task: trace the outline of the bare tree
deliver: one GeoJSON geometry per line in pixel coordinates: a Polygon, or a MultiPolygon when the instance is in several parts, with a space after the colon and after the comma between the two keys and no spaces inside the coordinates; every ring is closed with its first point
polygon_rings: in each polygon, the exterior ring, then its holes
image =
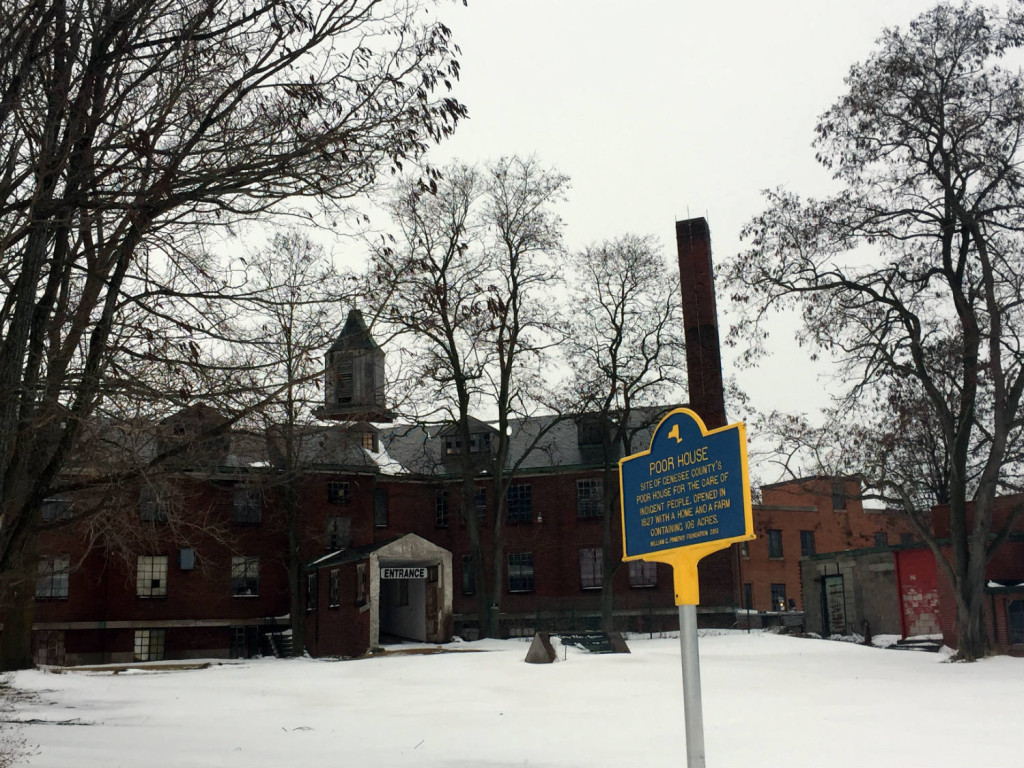
{"type": "MultiPolygon", "coordinates": [[[[128,0],[120,5],[84,0],[52,4],[14,0],[0,4],[0,275],[0,514],[0,574],[22,573],[5,592],[7,615],[0,652],[0,668],[30,666],[32,548],[40,506],[83,443],[83,430],[112,398],[148,395],[156,412],[219,380],[221,391],[230,391],[237,372],[217,359],[236,331],[231,304],[249,290],[209,252],[203,230],[266,214],[333,208],[374,184],[378,169],[419,157],[429,143],[448,134],[465,110],[456,100],[435,93],[459,74],[445,26],[424,18],[415,0],[363,0],[282,2],[128,0]],[[168,376],[139,379],[155,371],[168,376]]],[[[90,483],[112,482],[100,472],[90,483]]]]}
{"type": "Polygon", "coordinates": [[[287,542],[284,564],[288,573],[293,655],[302,656],[305,646],[306,576],[304,566],[309,543],[305,538],[308,526],[300,503],[301,483],[311,465],[322,457],[313,449],[322,430],[314,414],[322,402],[323,352],[337,336],[342,322],[342,305],[350,301],[353,288],[335,270],[324,248],[297,229],[277,232],[265,247],[249,256],[254,279],[254,296],[246,318],[261,338],[248,347],[251,385],[241,394],[257,402],[240,402],[238,407],[252,414],[244,421],[256,427],[256,440],[266,442],[272,467],[263,488],[276,494],[287,542]]]}
{"type": "Polygon", "coordinates": [[[838,398],[834,416],[857,415],[856,403],[871,402],[881,410],[877,423],[917,420],[935,437],[930,444],[907,447],[915,433],[878,432],[866,446],[873,455],[850,454],[874,470],[871,479],[912,514],[920,509],[920,487],[891,466],[911,454],[912,469],[924,471],[931,463],[951,511],[952,533],[948,557],[930,530],[922,529],[956,598],[960,658],[974,661],[989,648],[982,612],[986,565],[1008,534],[1017,513],[994,527],[993,502],[999,492],[1021,488],[1014,447],[1021,443],[1021,397],[1024,387],[1021,220],[1024,212],[1024,76],[999,66],[999,59],[1021,47],[1024,19],[1015,5],[1008,14],[965,4],[939,6],[916,19],[906,31],[886,29],[873,56],[849,72],[847,93],[823,115],[817,128],[817,156],[845,188],[828,199],[804,201],[782,190],[768,193],[768,207],[744,231],[752,247],[730,265],[728,279],[735,300],[747,306],[733,339],[746,341],[752,354],[764,349],[762,320],[770,308],[799,306],[806,341],[838,356],[850,385],[838,398]]]}
{"type": "Polygon", "coordinates": [[[613,523],[619,513],[618,459],[646,446],[634,446],[633,439],[640,431],[649,431],[664,411],[654,409],[680,394],[685,377],[685,346],[682,334],[681,307],[674,287],[678,282],[668,267],[654,238],[627,235],[586,248],[572,257],[572,289],[569,330],[563,350],[572,370],[570,401],[582,428],[596,429],[600,442],[598,455],[602,468],[602,621],[606,631],[613,631],[613,579],[621,563],[621,540],[613,534],[613,523]]]}
{"type": "Polygon", "coordinates": [[[455,430],[453,456],[460,479],[460,514],[468,529],[478,580],[477,599],[481,636],[495,634],[502,593],[505,495],[521,464],[544,437],[544,430],[513,455],[512,422],[538,409],[542,369],[558,333],[552,300],[545,300],[548,288],[556,282],[553,259],[561,253],[561,220],[551,211],[569,185],[566,177],[541,167],[537,160],[512,157],[500,160],[482,169],[455,165],[445,171],[434,196],[415,183],[403,184],[391,206],[398,233],[393,245],[383,245],[374,255],[371,273],[376,312],[382,325],[408,337],[415,361],[406,380],[417,397],[405,399],[404,415],[419,422],[441,419],[450,422],[455,430]],[[475,478],[485,469],[493,479],[495,501],[490,519],[492,534],[487,548],[474,506],[475,478]],[[485,446],[472,443],[473,409],[493,415],[494,429],[485,446]]]}

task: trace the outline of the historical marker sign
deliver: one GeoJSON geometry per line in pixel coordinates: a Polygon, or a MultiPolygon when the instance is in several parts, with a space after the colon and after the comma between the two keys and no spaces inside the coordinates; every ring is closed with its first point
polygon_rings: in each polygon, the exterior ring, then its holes
{"type": "Polygon", "coordinates": [[[620,483],[623,522],[624,560],[639,559],[671,563],[676,571],[677,604],[697,603],[696,562],[702,557],[735,542],[753,539],[745,431],[743,423],[708,431],[697,414],[687,409],[676,409],[666,416],[655,430],[649,450],[620,460],[620,483]],[[693,581],[684,589],[679,588],[687,578],[693,581]]]}

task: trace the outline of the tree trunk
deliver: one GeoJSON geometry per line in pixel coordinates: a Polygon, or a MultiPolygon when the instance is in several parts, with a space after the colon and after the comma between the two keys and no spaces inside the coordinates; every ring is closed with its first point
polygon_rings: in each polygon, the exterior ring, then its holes
{"type": "Polygon", "coordinates": [[[290,523],[288,532],[289,554],[288,566],[290,587],[290,623],[292,634],[292,657],[302,657],[305,652],[305,621],[306,587],[296,528],[297,524],[294,520],[290,523]]]}
{"type": "Polygon", "coordinates": [[[610,568],[606,557],[603,566],[603,578],[601,596],[601,624],[603,632],[611,632],[616,631],[614,616],[614,607],[612,583],[615,571],[610,568]]]}
{"type": "Polygon", "coordinates": [[[958,646],[955,658],[962,661],[975,661],[986,656],[989,651],[988,635],[984,620],[984,611],[981,602],[982,596],[980,595],[975,599],[967,601],[967,610],[958,608],[956,625],[958,637],[958,646]]]}
{"type": "Polygon", "coordinates": [[[606,441],[604,448],[604,465],[602,478],[603,492],[602,502],[603,510],[602,533],[602,562],[601,621],[603,631],[608,632],[616,631],[614,616],[614,578],[621,564],[622,553],[613,534],[613,521],[620,511],[620,506],[617,470],[611,444],[606,441]]]}
{"type": "Polygon", "coordinates": [[[34,597],[34,573],[29,579],[26,567],[20,567],[16,573],[11,574],[11,582],[7,588],[4,603],[4,622],[2,636],[0,636],[0,671],[11,671],[35,667],[32,651],[32,631],[35,604],[34,597]]]}
{"type": "Polygon", "coordinates": [[[983,547],[978,546],[972,541],[968,548],[969,557],[960,576],[960,582],[957,586],[961,599],[957,601],[957,611],[956,626],[958,640],[956,658],[963,661],[975,661],[987,655],[990,649],[987,628],[985,624],[984,597],[985,571],[986,562],[983,547]]]}
{"type": "MultiPolygon", "coordinates": [[[[503,565],[500,546],[496,544],[492,547],[491,558],[490,578],[486,580],[485,589],[487,606],[485,614],[481,619],[481,637],[499,637],[499,621],[503,571],[503,565]]],[[[499,536],[499,531],[495,530],[495,537],[499,536]]]]}

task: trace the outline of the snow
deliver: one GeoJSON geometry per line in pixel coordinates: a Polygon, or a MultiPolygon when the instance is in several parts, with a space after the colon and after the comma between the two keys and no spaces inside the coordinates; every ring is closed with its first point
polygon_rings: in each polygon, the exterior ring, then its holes
{"type": "MultiPolygon", "coordinates": [[[[390,646],[388,653],[360,660],[265,659],[181,669],[179,665],[132,665],[132,674],[106,669],[62,673],[27,671],[13,675],[13,686],[32,695],[17,697],[10,718],[24,722],[24,736],[38,751],[27,764],[49,768],[109,768],[144,765],[234,768],[261,766],[403,766],[459,768],[638,766],[680,766],[686,764],[679,638],[630,637],[631,655],[593,654],[556,643],[557,664],[526,665],[527,640],[456,642],[435,653],[436,646],[390,646]]],[[[944,766],[1020,764],[1020,696],[1024,686],[1024,659],[993,657],[974,664],[947,663],[948,653],[897,652],[868,646],[755,632],[727,631],[702,634],[700,645],[707,766],[944,766]]]]}

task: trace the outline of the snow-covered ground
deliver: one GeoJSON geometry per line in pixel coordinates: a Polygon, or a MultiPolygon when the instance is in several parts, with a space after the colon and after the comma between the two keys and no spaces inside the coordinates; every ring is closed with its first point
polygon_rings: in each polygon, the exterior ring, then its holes
{"type": "MultiPolygon", "coordinates": [[[[33,694],[19,699],[7,718],[26,722],[24,734],[37,753],[27,764],[49,768],[190,767],[239,768],[305,766],[461,768],[639,766],[686,766],[679,639],[631,638],[631,655],[597,655],[558,646],[559,662],[548,665],[524,664],[527,641],[484,641],[446,646],[454,652],[425,655],[392,653],[357,661],[255,659],[187,670],[155,666],[141,671],[25,672],[13,676],[14,688],[33,694]]],[[[883,650],[849,643],[729,631],[700,637],[707,766],[1019,766],[1024,765],[1024,733],[1020,716],[1024,682],[1024,659],[997,657],[973,664],[945,663],[943,654],[883,650]]]]}

